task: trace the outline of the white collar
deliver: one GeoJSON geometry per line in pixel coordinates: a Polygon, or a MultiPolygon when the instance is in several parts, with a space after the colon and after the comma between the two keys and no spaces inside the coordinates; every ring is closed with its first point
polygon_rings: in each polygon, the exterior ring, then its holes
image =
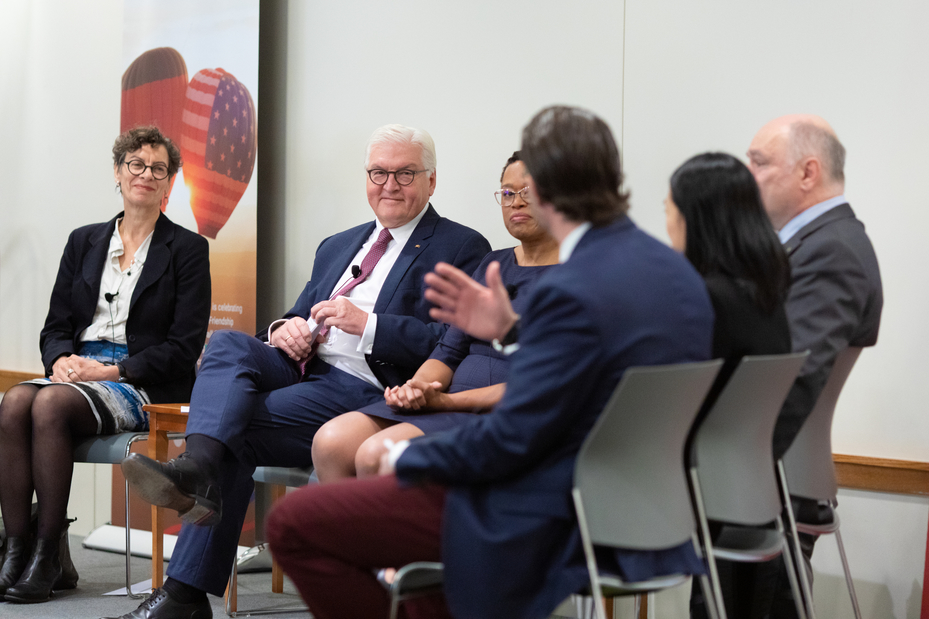
{"type": "Polygon", "coordinates": [[[586,232],[592,227],[592,223],[588,221],[580,224],[576,227],[563,239],[559,245],[559,262],[564,263],[570,258],[577,245],[586,232]]]}

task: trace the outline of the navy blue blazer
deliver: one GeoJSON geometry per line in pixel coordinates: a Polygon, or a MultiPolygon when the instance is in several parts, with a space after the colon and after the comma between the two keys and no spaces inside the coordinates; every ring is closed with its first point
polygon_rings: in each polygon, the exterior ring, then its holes
{"type": "MultiPolygon", "coordinates": [[[[446,598],[455,617],[547,617],[560,602],[588,582],[571,494],[574,462],[583,442],[627,367],[706,360],[710,356],[714,314],[702,279],[681,255],[641,231],[624,216],[613,224],[586,232],[567,263],[551,268],[537,280],[521,324],[520,349],[514,354],[505,396],[491,414],[478,416],[460,428],[414,440],[397,461],[397,475],[403,483],[431,481],[449,486],[443,525],[442,557],[446,571],[446,598]]],[[[693,550],[688,556],[664,562],[658,570],[692,569],[693,550]]]]}
{"type": "Polygon", "coordinates": [[[791,266],[791,284],[786,304],[793,351],[811,350],[810,354],[788,395],[777,422],[774,435],[774,456],[779,459],[787,450],[814,406],[830,374],[837,354],[849,346],[873,346],[877,341],[883,302],[881,279],[876,255],[862,223],[856,218],[849,204],[842,204],[826,212],[799,230],[784,246],[791,266]]]}
{"type": "MultiPolygon", "coordinates": [[[[404,247],[389,274],[379,294],[373,311],[378,317],[372,353],[366,357],[369,367],[382,384],[394,386],[406,382],[429,356],[447,329],[447,324],[433,322],[428,313],[431,304],[424,299],[424,276],[441,260],[472,274],[491,246],[481,234],[472,229],[439,216],[430,203],[427,210],[404,247]]],[[[313,305],[329,298],[346,269],[375,227],[373,221],[326,238],[317,248],[311,278],[294,305],[283,318],[299,317],[308,318],[313,305]]],[[[266,329],[257,336],[266,340],[266,329]]]]}
{"type": "MultiPolygon", "coordinates": [[[[208,327],[211,304],[211,286],[208,242],[201,236],[175,224],[162,213],[156,223],[145,265],[131,299],[126,331],[129,358],[122,362],[130,382],[145,389],[153,402],[188,402],[195,377],[196,362],[202,351],[208,327]]],[[[99,297],[102,275],[111,237],[120,214],[108,222],[84,226],[71,232],[62,257],[51,297],[49,312],[40,336],[40,348],[46,375],[51,375],[53,362],[63,355],[77,354],[81,346],[79,336],[92,322],[99,297]]]]}

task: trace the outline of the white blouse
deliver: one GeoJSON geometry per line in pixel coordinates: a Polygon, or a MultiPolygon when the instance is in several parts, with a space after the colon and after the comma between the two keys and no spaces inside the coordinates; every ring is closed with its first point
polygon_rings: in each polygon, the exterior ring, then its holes
{"type": "Polygon", "coordinates": [[[80,341],[104,340],[124,345],[127,343],[126,334],[126,323],[128,318],[130,301],[141,274],[151,243],[153,231],[140,245],[126,270],[120,270],[120,258],[124,253],[124,247],[119,231],[120,218],[110,239],[107,259],[104,264],[97,306],[92,323],[80,335],[80,341]]]}

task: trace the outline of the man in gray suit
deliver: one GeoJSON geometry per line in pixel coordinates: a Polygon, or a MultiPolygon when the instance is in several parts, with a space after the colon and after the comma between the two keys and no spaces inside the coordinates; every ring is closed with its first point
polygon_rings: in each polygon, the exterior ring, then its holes
{"type": "Polygon", "coordinates": [[[777,423],[774,448],[776,458],[784,454],[812,409],[831,371],[836,355],[849,346],[871,346],[876,344],[883,300],[881,281],[876,256],[863,225],[856,217],[843,194],[845,149],[828,123],[820,117],[808,115],[792,115],[778,118],[764,126],[754,138],[748,152],[749,166],[759,185],[766,211],[789,256],[792,279],[786,306],[794,351],[810,349],[811,353],[788,397],[777,423]]]}
{"type": "MultiPolygon", "coordinates": [[[[822,118],[810,115],[791,115],[775,119],[758,131],[748,151],[749,167],[758,183],[766,211],[787,252],[791,268],[791,285],[786,305],[794,351],[812,351],[788,395],[777,422],[774,439],[774,454],[777,459],[785,453],[813,408],[839,353],[847,347],[871,346],[876,344],[883,301],[881,280],[876,256],[863,225],[856,217],[843,194],[845,150],[830,125],[822,118]]],[[[815,521],[831,517],[831,510],[810,501],[793,499],[800,521],[815,521]]],[[[788,586],[779,586],[771,618],[796,616],[788,586]]],[[[801,535],[808,567],[815,538],[801,535]]]]}

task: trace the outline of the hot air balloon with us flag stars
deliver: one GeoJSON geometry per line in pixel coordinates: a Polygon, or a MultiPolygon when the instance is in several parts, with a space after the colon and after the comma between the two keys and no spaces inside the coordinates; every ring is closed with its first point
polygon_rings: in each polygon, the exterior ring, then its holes
{"type": "Polygon", "coordinates": [[[248,89],[231,74],[220,68],[201,70],[194,75],[187,88],[182,117],[180,147],[184,163],[183,175],[190,192],[192,210],[201,235],[214,239],[229,218],[249,184],[256,159],[256,120],[255,107],[248,89]]]}

